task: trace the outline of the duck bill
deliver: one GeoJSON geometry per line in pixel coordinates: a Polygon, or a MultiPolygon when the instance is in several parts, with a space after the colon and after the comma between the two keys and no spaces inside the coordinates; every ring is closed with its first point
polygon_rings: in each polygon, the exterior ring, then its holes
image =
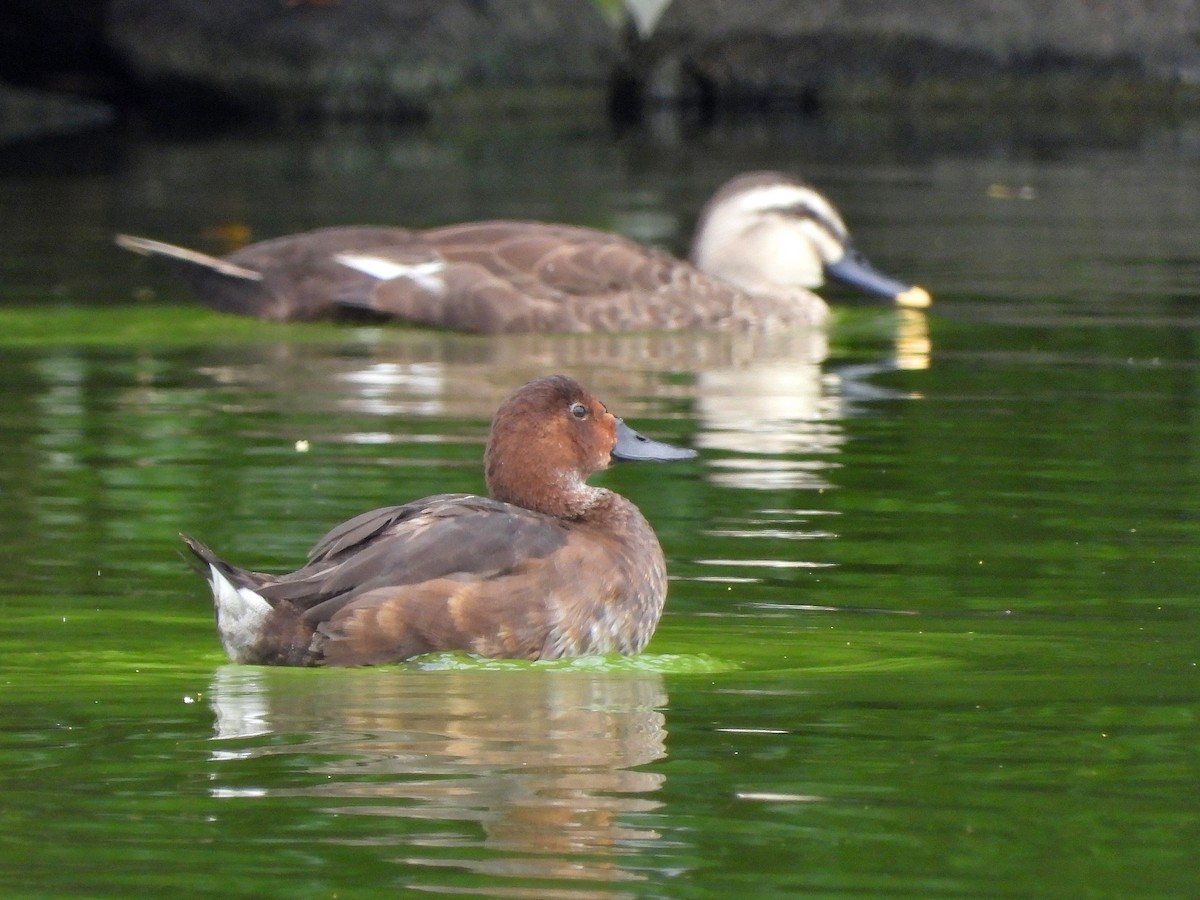
{"type": "Polygon", "coordinates": [[[827,279],[835,280],[874,296],[885,298],[903,307],[914,308],[926,308],[932,303],[928,292],[922,288],[903,283],[875,269],[863,255],[851,246],[839,261],[823,266],[827,279]]]}
{"type": "Polygon", "coordinates": [[[615,461],[670,461],[696,458],[697,454],[695,450],[683,448],[652,440],[629,428],[619,417],[616,421],[616,443],[611,452],[611,458],[615,461]]]}

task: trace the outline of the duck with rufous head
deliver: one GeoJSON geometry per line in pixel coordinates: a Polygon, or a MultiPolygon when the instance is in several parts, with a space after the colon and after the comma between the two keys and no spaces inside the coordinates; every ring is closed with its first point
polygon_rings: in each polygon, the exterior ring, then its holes
{"type": "Polygon", "coordinates": [[[434,651],[463,651],[483,657],[550,659],[605,653],[640,653],[658,625],[666,596],[667,578],[664,553],[651,526],[633,503],[612,491],[586,484],[587,477],[617,460],[667,461],[695,458],[695,451],[653,441],[633,431],[576,381],[560,374],[529,381],[504,402],[495,414],[483,457],[489,497],[446,493],[368,512],[337,526],[317,542],[301,569],[279,576],[236,568],[193,539],[183,537],[211,585],[221,643],[233,662],[299,666],[348,666],[393,663],[434,651]]]}

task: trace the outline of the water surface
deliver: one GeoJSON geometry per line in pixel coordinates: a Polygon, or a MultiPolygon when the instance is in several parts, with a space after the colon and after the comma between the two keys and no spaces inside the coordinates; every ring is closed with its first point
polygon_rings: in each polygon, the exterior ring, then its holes
{"type": "Polygon", "coordinates": [[[1198,521],[1200,370],[1200,156],[1187,126],[1075,137],[1032,128],[855,121],[793,125],[750,121],[699,133],[673,127],[617,137],[596,126],[494,125],[473,130],[170,137],[121,133],[64,148],[6,150],[0,197],[9,226],[0,237],[0,603],[1,887],[7,896],[365,897],[407,891],[510,897],[922,896],[1196,896],[1200,827],[1198,521]],[[219,652],[204,584],[181,563],[177,533],[194,533],[237,562],[266,571],[292,566],[328,525],[368,508],[444,491],[482,491],[481,447],[494,406],[523,379],[553,370],[577,375],[645,433],[699,448],[696,462],[615,468],[595,480],[634,498],[660,533],[672,578],[666,617],[642,658],[535,665],[437,657],[406,667],[320,672],[230,666],[219,652]],[[621,230],[681,252],[704,196],[728,174],[768,166],[799,171],[831,193],[875,263],[927,285],[937,301],[929,316],[854,305],[827,334],[468,337],[406,329],[271,326],[207,314],[145,263],[110,247],[117,229],[215,250],[228,241],[342,222],[426,224],[499,216],[550,218],[621,230]]]}

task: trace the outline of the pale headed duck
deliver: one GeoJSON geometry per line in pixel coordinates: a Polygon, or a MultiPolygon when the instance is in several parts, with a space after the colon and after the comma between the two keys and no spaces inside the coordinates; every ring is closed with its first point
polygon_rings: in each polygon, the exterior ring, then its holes
{"type": "Polygon", "coordinates": [[[211,308],[271,320],[311,320],[370,315],[402,319],[416,324],[477,333],[626,331],[819,326],[828,318],[828,306],[812,290],[831,277],[907,307],[929,306],[929,293],[876,272],[854,247],[839,215],[827,199],[806,183],[776,172],[742,174],[721,188],[707,204],[699,220],[690,263],[621,236],[589,228],[524,221],[494,221],[459,224],[419,231],[388,227],[332,227],[255,243],[220,258],[145,238],[117,235],[119,246],[160,259],[211,308]]]}

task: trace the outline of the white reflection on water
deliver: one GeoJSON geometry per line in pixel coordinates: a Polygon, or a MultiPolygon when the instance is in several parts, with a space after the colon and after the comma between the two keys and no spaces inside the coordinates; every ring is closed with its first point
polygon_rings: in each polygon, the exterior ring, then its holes
{"type": "Polygon", "coordinates": [[[444,404],[441,397],[446,379],[443,363],[416,363],[404,365],[389,361],[371,362],[364,367],[340,374],[340,378],[355,387],[353,409],[382,416],[403,415],[434,416],[444,413],[444,404]],[[405,397],[403,402],[395,401],[398,396],[405,397]]]}
{"type": "MultiPolygon", "coordinates": [[[[622,862],[654,846],[660,834],[628,822],[628,817],[657,810],[664,775],[635,768],[666,756],[665,693],[659,673],[620,671],[343,670],[318,672],[223,666],[214,673],[209,696],[216,717],[211,796],[224,799],[307,796],[315,799],[314,829],[327,842],[394,846],[419,887],[424,867],[465,869],[480,875],[541,879],[567,879],[583,888],[563,896],[620,896],[594,886],[641,879],[622,862]],[[246,784],[238,765],[265,755],[291,758],[295,766],[277,783],[246,784]],[[368,838],[356,827],[352,837],[339,837],[336,822],[339,816],[375,817],[379,824],[368,838]],[[402,826],[387,825],[387,819],[405,820],[402,826]]],[[[488,890],[500,896],[524,896],[537,892],[493,882],[488,890]]]]}
{"type": "MultiPolygon", "coordinates": [[[[142,353],[132,360],[66,347],[49,351],[30,362],[31,388],[24,393],[36,416],[28,464],[49,491],[45,500],[20,514],[48,532],[76,526],[91,534],[125,539],[154,527],[160,536],[196,529],[211,504],[209,477],[219,477],[228,487],[225,507],[201,529],[212,534],[211,521],[266,523],[285,519],[296,527],[254,537],[262,546],[283,551],[294,540],[373,504],[407,500],[422,494],[377,466],[412,471],[458,466],[477,472],[487,423],[502,399],[527,378],[559,370],[574,375],[646,434],[698,446],[702,456],[679,478],[701,478],[721,489],[820,491],[836,487],[850,418],[870,411],[870,402],[900,396],[874,383],[874,375],[895,369],[907,346],[920,361],[924,316],[916,313],[896,317],[898,335],[880,359],[849,365],[825,360],[827,336],[823,332],[528,335],[485,338],[393,328],[349,329],[330,342],[211,345],[181,355],[142,353]],[[373,467],[369,493],[339,471],[344,464],[373,467]]],[[[781,527],[793,538],[828,538],[828,529],[774,522],[724,523],[704,516],[713,537],[769,538],[781,527]]],[[[423,477],[427,494],[439,489],[437,477],[423,477]]],[[[731,548],[707,555],[737,556],[731,548]]]]}
{"type": "Polygon", "coordinates": [[[211,365],[201,369],[224,384],[241,383],[243,408],[320,414],[331,431],[302,436],[315,441],[362,444],[438,442],[455,438],[413,428],[421,419],[489,419],[497,406],[516,386],[533,377],[557,371],[575,376],[625,418],[686,416],[695,420],[694,444],[705,452],[706,475],[713,483],[730,488],[823,490],[830,487],[846,437],[843,423],[863,402],[903,396],[870,383],[881,372],[928,365],[929,345],[924,314],[906,310],[897,312],[893,353],[870,363],[829,366],[827,333],[819,329],[773,333],[697,333],[471,336],[379,329],[357,329],[351,350],[338,352],[284,346],[234,364],[211,365]],[[366,417],[369,427],[346,427],[353,416],[366,417]]]}
{"type": "MultiPolygon", "coordinates": [[[[795,542],[831,540],[838,537],[838,533],[830,528],[813,528],[813,520],[833,521],[839,514],[831,510],[806,509],[767,508],[758,510],[752,516],[722,516],[715,518],[704,533],[711,537],[753,541],[772,540],[795,542]]],[[[798,547],[785,558],[760,558],[746,558],[700,558],[692,561],[696,564],[720,570],[734,570],[737,574],[726,571],[720,574],[692,575],[687,580],[740,584],[761,582],[764,577],[788,569],[816,570],[835,567],[836,563],[796,557],[799,552],[798,547]],[[744,575],[746,569],[765,570],[761,575],[744,575]]]]}
{"type": "Polygon", "coordinates": [[[789,355],[759,355],[741,365],[707,369],[696,373],[695,405],[701,429],[696,441],[700,448],[740,454],[711,461],[711,481],[725,487],[758,490],[796,489],[821,490],[833,487],[830,473],[840,466],[834,459],[847,441],[843,421],[856,413],[855,404],[866,400],[893,399],[902,396],[869,383],[872,376],[894,369],[916,369],[928,366],[930,347],[925,314],[907,309],[898,314],[894,356],[871,363],[831,368],[826,365],[827,346],[814,335],[806,345],[793,346],[789,355]]]}

